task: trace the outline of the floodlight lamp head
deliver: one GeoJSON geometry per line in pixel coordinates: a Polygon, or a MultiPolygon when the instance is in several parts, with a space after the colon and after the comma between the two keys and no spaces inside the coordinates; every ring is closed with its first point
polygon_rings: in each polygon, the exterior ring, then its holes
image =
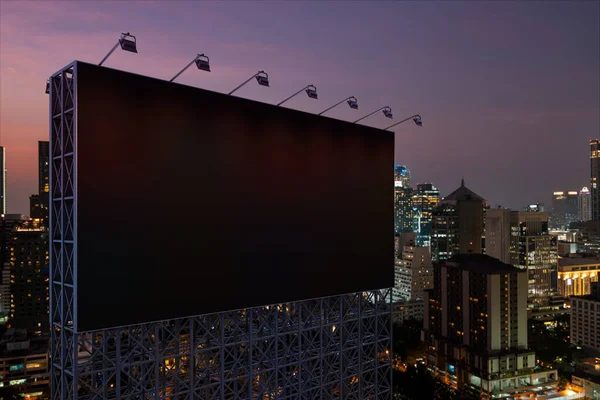
{"type": "Polygon", "coordinates": [[[314,85],[309,85],[305,90],[309,98],[316,99],[318,99],[316,88],[314,85]]]}
{"type": "Polygon", "coordinates": [[[357,99],[353,96],[347,100],[347,102],[350,108],[354,109],[358,109],[358,106],[357,99]]]}
{"type": "Polygon", "coordinates": [[[387,107],[382,110],[385,116],[386,117],[392,119],[393,117],[392,111],[390,107],[387,107]]]}
{"type": "Polygon", "coordinates": [[[50,92],[50,81],[49,79],[46,81],[45,94],[49,94],[50,92]]]}
{"type": "Polygon", "coordinates": [[[267,73],[263,71],[259,71],[255,76],[256,79],[259,85],[269,87],[269,82],[268,75],[267,73]]]}
{"type": "Polygon", "coordinates": [[[127,33],[122,33],[119,42],[120,45],[123,50],[135,53],[137,53],[137,45],[135,36],[131,35],[128,31],[127,33]]]}
{"type": "Polygon", "coordinates": [[[202,54],[200,54],[196,57],[195,61],[197,68],[204,71],[208,72],[212,71],[210,69],[209,59],[206,55],[202,54]]]}
{"type": "Polygon", "coordinates": [[[416,116],[418,117],[413,118],[414,123],[418,126],[423,126],[422,123],[421,117],[420,116],[416,116]]]}

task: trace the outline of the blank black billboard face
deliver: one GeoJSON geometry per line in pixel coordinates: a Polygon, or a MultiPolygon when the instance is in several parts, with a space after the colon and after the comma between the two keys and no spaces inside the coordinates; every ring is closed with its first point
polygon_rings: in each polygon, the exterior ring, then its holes
{"type": "Polygon", "coordinates": [[[381,130],[78,62],[76,75],[77,103],[77,300],[78,331],[133,324],[393,286],[393,133],[381,130]]]}

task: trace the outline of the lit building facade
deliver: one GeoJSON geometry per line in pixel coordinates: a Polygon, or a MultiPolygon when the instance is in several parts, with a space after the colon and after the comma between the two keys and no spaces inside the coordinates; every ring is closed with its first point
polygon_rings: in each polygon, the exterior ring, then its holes
{"type": "Polygon", "coordinates": [[[47,338],[30,338],[24,330],[8,329],[3,337],[0,346],[0,389],[9,387],[19,393],[19,397],[28,400],[36,400],[47,399],[49,395],[49,369],[48,342],[47,338]]]}
{"type": "Polygon", "coordinates": [[[589,295],[585,296],[571,297],[570,302],[571,307],[570,336],[571,344],[576,346],[585,347],[596,351],[600,351],[600,298],[597,296],[589,295]]]}
{"type": "Polygon", "coordinates": [[[413,190],[410,184],[410,172],[406,166],[395,164],[394,169],[394,205],[395,233],[398,234],[405,232],[414,232],[413,190]]]}
{"type": "Polygon", "coordinates": [[[440,201],[440,194],[438,189],[431,183],[422,183],[417,185],[417,188],[414,192],[413,197],[413,201],[415,224],[417,238],[416,245],[423,247],[430,248],[431,240],[431,235],[433,212],[439,205],[440,201]]]}
{"type": "Polygon", "coordinates": [[[600,220],[600,195],[598,186],[600,177],[600,140],[590,140],[590,166],[591,176],[590,187],[592,220],[600,220]]]}
{"type": "Polygon", "coordinates": [[[571,223],[579,220],[579,193],[576,191],[553,191],[552,210],[550,221],[550,228],[554,230],[568,230],[571,223]]]}
{"type": "Polygon", "coordinates": [[[10,323],[15,327],[41,331],[48,329],[49,295],[49,242],[48,231],[36,221],[31,220],[14,229],[10,257],[10,284],[11,300],[10,323]]]}
{"type": "Polygon", "coordinates": [[[511,212],[511,237],[513,252],[512,259],[516,261],[516,267],[528,271],[528,295],[532,306],[544,303],[556,290],[557,252],[557,237],[549,235],[548,228],[548,214],[544,212],[511,212]]]}
{"type": "Polygon", "coordinates": [[[528,280],[526,272],[484,254],[461,254],[434,266],[434,288],[425,292],[424,327],[422,337],[427,347],[427,367],[453,387],[468,386],[484,399],[515,397],[536,392],[540,395],[557,387],[558,377],[556,370],[533,371],[536,364],[535,353],[528,348],[527,333],[527,296],[528,280]]]}
{"type": "Polygon", "coordinates": [[[582,296],[591,294],[592,282],[598,282],[598,278],[600,273],[600,261],[597,257],[583,258],[576,258],[566,257],[558,259],[558,275],[557,284],[559,294],[565,297],[576,296],[582,296]]]}
{"type": "Polygon", "coordinates": [[[584,222],[592,219],[591,214],[591,195],[589,189],[586,187],[584,187],[580,190],[579,195],[578,202],[579,220],[584,222]]]}
{"type": "Polygon", "coordinates": [[[433,285],[433,268],[428,248],[422,247],[416,247],[412,245],[404,247],[401,257],[396,260],[395,271],[395,285],[393,289],[393,301],[403,301],[418,300],[422,301],[424,297],[424,290],[431,288],[433,285]]]}
{"type": "Polygon", "coordinates": [[[485,203],[484,199],[466,187],[463,180],[460,187],[440,201],[440,205],[433,210],[432,217],[431,251],[432,261],[441,261],[451,258],[454,254],[465,253],[482,253],[482,239],[484,235],[484,211],[485,203]]]}

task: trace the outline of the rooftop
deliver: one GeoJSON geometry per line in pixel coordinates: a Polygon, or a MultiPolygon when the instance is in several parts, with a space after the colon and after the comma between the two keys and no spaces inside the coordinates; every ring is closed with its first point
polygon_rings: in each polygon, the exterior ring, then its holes
{"type": "Polygon", "coordinates": [[[482,272],[486,274],[498,274],[502,273],[525,272],[509,264],[504,263],[497,259],[484,254],[474,253],[467,253],[463,254],[456,254],[444,263],[448,266],[479,272],[482,272]]]}
{"type": "Polygon", "coordinates": [[[475,200],[484,201],[484,199],[471,190],[466,187],[463,178],[461,181],[461,186],[457,189],[442,199],[446,201],[449,200],[460,201],[471,200],[475,200]]]}
{"type": "Polygon", "coordinates": [[[596,265],[600,264],[600,259],[594,255],[590,257],[564,257],[558,259],[558,266],[567,266],[588,265],[596,265]]]}

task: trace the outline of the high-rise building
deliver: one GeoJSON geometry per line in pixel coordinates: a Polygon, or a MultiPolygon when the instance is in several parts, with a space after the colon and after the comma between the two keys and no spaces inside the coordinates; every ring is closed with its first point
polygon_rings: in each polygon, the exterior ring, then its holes
{"type": "Polygon", "coordinates": [[[13,327],[24,328],[32,330],[48,329],[49,295],[49,239],[47,229],[32,219],[14,229],[12,238],[10,264],[10,280],[11,303],[10,322],[13,327]]]}
{"type": "Polygon", "coordinates": [[[579,192],[578,205],[578,213],[579,221],[587,221],[591,220],[591,195],[589,190],[587,187],[583,187],[579,192]]]}
{"type": "Polygon", "coordinates": [[[394,166],[394,178],[396,183],[395,186],[399,186],[407,188],[411,188],[411,174],[409,169],[404,165],[400,165],[396,163],[394,166]]]}
{"type": "Polygon", "coordinates": [[[440,198],[439,190],[432,183],[419,183],[413,194],[413,206],[414,210],[415,226],[417,237],[416,245],[423,247],[430,248],[431,240],[431,232],[433,212],[434,209],[439,206],[440,198]]]}
{"type": "Polygon", "coordinates": [[[486,211],[485,220],[486,254],[507,264],[514,265],[514,250],[511,252],[511,223],[511,210],[502,208],[490,209],[486,211]]]}
{"type": "Polygon", "coordinates": [[[431,253],[433,261],[442,261],[460,253],[482,253],[482,240],[484,232],[484,212],[485,200],[481,197],[466,187],[462,179],[460,187],[440,201],[440,205],[434,209],[432,217],[431,253]]]}
{"type": "Polygon", "coordinates": [[[6,159],[5,148],[2,146],[0,146],[0,214],[6,214],[6,181],[7,177],[6,168],[6,159]]]}
{"type": "Polygon", "coordinates": [[[596,351],[600,351],[600,296],[590,294],[585,296],[575,296],[570,299],[571,309],[570,336],[571,344],[588,348],[596,351]]]}
{"type": "Polygon", "coordinates": [[[425,292],[425,309],[423,338],[427,346],[427,365],[434,373],[443,377],[443,381],[455,387],[466,385],[477,392],[482,399],[490,399],[503,392],[515,397],[533,391],[540,393],[541,389],[555,388],[558,378],[556,370],[532,371],[536,365],[535,352],[528,349],[527,326],[527,273],[487,255],[473,253],[455,255],[450,259],[434,265],[434,287],[425,292]]]}
{"type": "Polygon", "coordinates": [[[597,140],[590,140],[590,161],[591,179],[590,183],[591,205],[592,220],[600,220],[600,199],[599,186],[598,188],[600,177],[600,140],[596,139],[597,140]]]}
{"type": "Polygon", "coordinates": [[[395,233],[399,234],[403,232],[414,232],[414,227],[413,194],[413,190],[410,184],[410,172],[406,166],[395,164],[394,169],[394,204],[395,226],[395,233]]]}
{"type": "Polygon", "coordinates": [[[38,192],[40,195],[49,193],[50,187],[49,177],[50,171],[50,166],[49,159],[50,155],[49,150],[49,141],[38,141],[38,175],[39,183],[38,181],[39,190],[38,192]]]}
{"type": "Polygon", "coordinates": [[[544,203],[537,202],[529,205],[525,207],[524,211],[527,212],[543,212],[545,211],[545,207],[544,203]]]}
{"type": "Polygon", "coordinates": [[[575,222],[579,220],[579,199],[577,191],[553,191],[552,210],[550,218],[550,228],[556,230],[568,230],[571,222],[575,222]]]}
{"type": "Polygon", "coordinates": [[[422,301],[424,297],[424,290],[431,288],[433,284],[433,269],[429,249],[422,247],[417,247],[412,243],[404,247],[400,258],[396,259],[395,272],[395,285],[393,289],[393,301],[403,301],[418,300],[422,301]]]}
{"type": "Polygon", "coordinates": [[[38,141],[38,194],[30,196],[30,216],[33,218],[40,219],[45,222],[46,227],[49,216],[49,174],[50,170],[49,155],[49,141],[38,141]]]}
{"type": "Polygon", "coordinates": [[[511,237],[513,253],[512,258],[518,268],[528,271],[528,295],[532,304],[540,304],[556,291],[557,251],[557,238],[548,234],[548,214],[544,212],[511,212],[511,237]]]}

